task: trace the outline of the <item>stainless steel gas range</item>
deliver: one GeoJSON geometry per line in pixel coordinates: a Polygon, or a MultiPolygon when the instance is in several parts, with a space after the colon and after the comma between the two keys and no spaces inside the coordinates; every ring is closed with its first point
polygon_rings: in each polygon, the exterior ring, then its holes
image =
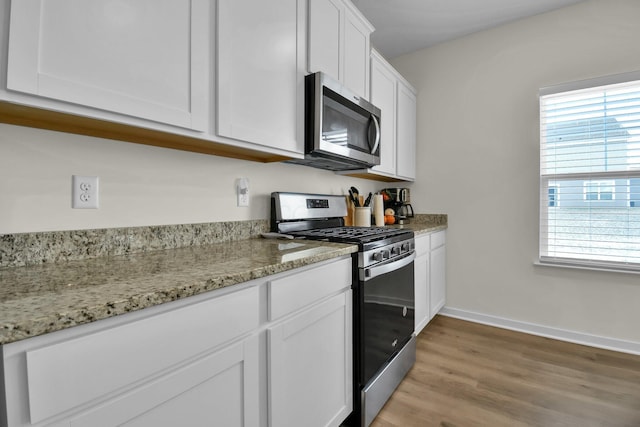
{"type": "Polygon", "coordinates": [[[271,194],[271,231],[299,238],[357,244],[359,249],[354,256],[353,310],[354,340],[354,411],[344,424],[368,427],[415,361],[416,349],[414,330],[414,236],[412,231],[379,227],[345,227],[343,218],[348,214],[345,196],[278,192],[271,194]]]}

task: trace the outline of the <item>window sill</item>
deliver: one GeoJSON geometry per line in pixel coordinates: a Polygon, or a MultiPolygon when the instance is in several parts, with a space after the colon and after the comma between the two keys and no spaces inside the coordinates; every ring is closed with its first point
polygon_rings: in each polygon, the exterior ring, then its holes
{"type": "Polygon", "coordinates": [[[639,270],[628,269],[594,265],[576,264],[557,262],[541,261],[539,260],[534,262],[534,265],[540,267],[548,267],[581,270],[597,271],[604,272],[615,273],[636,274],[640,274],[639,270]]]}

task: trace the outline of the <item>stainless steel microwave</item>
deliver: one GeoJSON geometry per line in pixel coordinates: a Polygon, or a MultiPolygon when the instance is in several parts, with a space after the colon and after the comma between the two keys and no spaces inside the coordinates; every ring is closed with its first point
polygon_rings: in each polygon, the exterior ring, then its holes
{"type": "Polygon", "coordinates": [[[356,95],[323,73],[319,72],[305,76],[305,159],[292,162],[329,170],[347,170],[367,168],[380,164],[380,142],[381,110],[366,100],[356,95]]]}

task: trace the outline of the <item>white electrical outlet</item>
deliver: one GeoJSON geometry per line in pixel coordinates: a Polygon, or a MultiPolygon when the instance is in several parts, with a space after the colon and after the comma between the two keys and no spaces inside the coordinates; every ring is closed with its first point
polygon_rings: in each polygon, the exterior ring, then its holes
{"type": "Polygon", "coordinates": [[[236,183],[237,195],[237,207],[249,207],[249,180],[246,178],[239,178],[236,183]]]}
{"type": "Polygon", "coordinates": [[[95,176],[84,176],[72,175],[72,208],[77,209],[98,209],[99,205],[99,177],[95,176]]]}

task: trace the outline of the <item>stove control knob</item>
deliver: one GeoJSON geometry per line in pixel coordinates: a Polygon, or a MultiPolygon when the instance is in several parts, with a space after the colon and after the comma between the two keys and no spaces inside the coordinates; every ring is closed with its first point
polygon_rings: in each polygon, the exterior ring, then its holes
{"type": "Polygon", "coordinates": [[[389,250],[383,250],[382,253],[382,258],[385,259],[389,259],[391,255],[389,250]]]}
{"type": "Polygon", "coordinates": [[[401,248],[399,247],[392,247],[391,250],[391,256],[399,255],[401,252],[401,248]]]}
{"type": "Polygon", "coordinates": [[[403,243],[401,247],[401,251],[402,253],[409,252],[410,248],[410,244],[408,243],[403,243]]]}
{"type": "Polygon", "coordinates": [[[383,252],[375,252],[372,257],[374,261],[379,262],[383,260],[383,252]]]}

